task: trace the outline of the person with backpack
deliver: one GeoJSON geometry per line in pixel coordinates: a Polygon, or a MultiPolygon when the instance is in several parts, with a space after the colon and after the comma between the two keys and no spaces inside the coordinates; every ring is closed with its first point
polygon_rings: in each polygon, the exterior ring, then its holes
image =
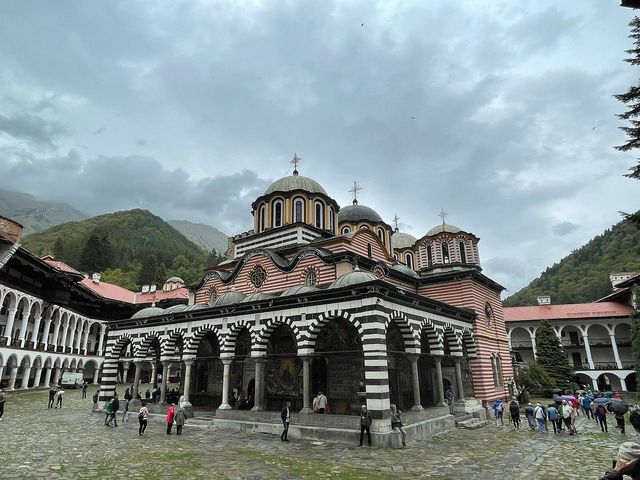
{"type": "Polygon", "coordinates": [[[55,387],[51,384],[48,394],[48,407],[46,408],[54,408],[55,397],[56,395],[56,391],[55,387]]]}
{"type": "Polygon", "coordinates": [[[504,410],[504,406],[501,400],[500,399],[496,399],[493,406],[495,418],[496,418],[496,425],[497,427],[504,426],[503,415],[504,410]]]}
{"type": "Polygon", "coordinates": [[[546,433],[546,415],[544,410],[540,402],[538,402],[534,410],[534,416],[538,425],[539,433],[546,433]]]}
{"type": "Polygon", "coordinates": [[[617,426],[620,430],[623,435],[625,434],[625,422],[624,413],[620,413],[619,411],[614,411],[614,417],[616,420],[617,426]]]}
{"type": "Polygon", "coordinates": [[[534,409],[531,403],[530,404],[529,402],[525,408],[525,416],[526,416],[529,427],[533,430],[535,430],[536,426],[536,422],[534,416],[534,409]]]}
{"type": "Polygon", "coordinates": [[[509,404],[509,411],[512,422],[515,430],[520,430],[520,408],[519,404],[514,397],[509,404]]]}
{"type": "Polygon", "coordinates": [[[575,435],[575,427],[573,423],[574,416],[575,414],[573,404],[569,401],[563,400],[562,405],[563,403],[563,417],[565,425],[570,435],[575,435]]]}
{"type": "Polygon", "coordinates": [[[139,434],[141,437],[144,433],[147,427],[149,411],[146,405],[146,401],[142,401],[141,406],[138,417],[139,423],[139,434]]]}
{"type": "Polygon", "coordinates": [[[555,403],[550,403],[548,406],[547,411],[547,415],[548,419],[552,424],[555,435],[559,432],[559,428],[558,421],[559,414],[558,410],[555,405],[555,403]]]}
{"type": "Polygon", "coordinates": [[[608,432],[607,419],[606,420],[607,411],[606,407],[602,404],[598,404],[595,413],[602,432],[608,432]]]}

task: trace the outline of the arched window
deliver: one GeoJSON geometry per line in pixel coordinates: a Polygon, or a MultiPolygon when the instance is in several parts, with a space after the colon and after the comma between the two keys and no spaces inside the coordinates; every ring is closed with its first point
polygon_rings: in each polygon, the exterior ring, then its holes
{"type": "Polygon", "coordinates": [[[294,223],[303,222],[305,221],[305,202],[303,198],[298,197],[294,199],[293,210],[293,217],[294,223]]]}
{"type": "Polygon", "coordinates": [[[368,225],[361,225],[359,228],[362,230],[369,230],[369,229],[368,225]]]}
{"type": "Polygon", "coordinates": [[[350,229],[349,227],[344,227],[343,226],[341,234],[342,233],[344,235],[349,234],[351,230],[350,229]]]}
{"type": "Polygon", "coordinates": [[[431,245],[428,245],[427,248],[427,264],[429,267],[433,265],[433,249],[431,245]]]}
{"type": "Polygon", "coordinates": [[[310,286],[316,286],[317,282],[317,273],[315,269],[314,268],[310,268],[306,273],[305,278],[305,285],[310,286]]]}
{"type": "Polygon", "coordinates": [[[503,381],[502,362],[501,357],[497,355],[496,358],[496,363],[497,377],[498,383],[497,381],[497,386],[500,387],[503,385],[503,381]]]}
{"type": "Polygon", "coordinates": [[[272,205],[272,227],[275,228],[282,226],[283,222],[282,223],[283,204],[281,200],[275,200],[272,205]]]}
{"type": "Polygon", "coordinates": [[[383,244],[385,243],[385,238],[384,231],[382,228],[378,228],[377,231],[378,236],[383,244]]]}
{"type": "Polygon", "coordinates": [[[485,321],[487,326],[491,326],[493,322],[493,313],[492,308],[489,303],[485,303],[485,321]]]}
{"type": "Polygon", "coordinates": [[[442,242],[441,244],[441,248],[442,252],[443,263],[448,263],[450,262],[449,255],[449,250],[448,245],[446,242],[442,242]]]}
{"type": "Polygon", "coordinates": [[[466,250],[465,245],[463,241],[460,241],[459,244],[460,255],[461,263],[467,263],[466,254],[466,250]]]}
{"type": "Polygon", "coordinates": [[[491,360],[492,372],[494,384],[495,387],[498,387],[498,381],[497,366],[497,362],[496,358],[494,354],[491,355],[491,360]]]}
{"type": "Polygon", "coordinates": [[[213,305],[215,302],[218,296],[217,290],[214,288],[212,288],[210,292],[209,299],[209,304],[213,305]]]}
{"type": "Polygon", "coordinates": [[[398,259],[398,257],[397,253],[394,253],[394,258],[397,262],[398,259]]]}
{"type": "Polygon", "coordinates": [[[407,266],[413,270],[414,268],[413,255],[410,253],[406,253],[405,256],[405,262],[407,266]]]}
{"type": "Polygon", "coordinates": [[[335,214],[334,210],[332,206],[330,206],[329,209],[329,229],[332,233],[335,232],[335,214]]]}
{"type": "Polygon", "coordinates": [[[262,232],[265,228],[266,208],[265,204],[261,204],[259,207],[258,214],[258,232],[262,232]]]}
{"type": "Polygon", "coordinates": [[[372,247],[370,243],[367,244],[367,249],[368,257],[371,258],[372,258],[372,247]]]}
{"type": "Polygon", "coordinates": [[[321,202],[317,201],[314,208],[315,212],[315,226],[320,229],[324,228],[324,206],[321,202]]]}

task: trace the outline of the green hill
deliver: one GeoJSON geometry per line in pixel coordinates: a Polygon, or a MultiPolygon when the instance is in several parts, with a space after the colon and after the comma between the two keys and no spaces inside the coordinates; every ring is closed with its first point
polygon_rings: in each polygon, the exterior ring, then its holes
{"type": "Polygon", "coordinates": [[[213,250],[223,255],[228,247],[228,238],[226,234],[215,228],[209,225],[182,220],[168,220],[169,224],[198,246],[209,252],[213,250]]]}
{"type": "Polygon", "coordinates": [[[97,271],[103,274],[104,281],[115,283],[130,289],[138,289],[142,284],[154,283],[160,286],[169,277],[175,275],[182,277],[188,284],[198,280],[207,261],[207,252],[190,241],[183,235],[159,217],[145,210],[136,209],[102,215],[79,221],[66,223],[52,227],[42,232],[29,235],[23,239],[23,246],[35,254],[41,256],[50,254],[87,274],[97,271]]]}
{"type": "Polygon", "coordinates": [[[503,305],[511,306],[536,305],[536,297],[540,295],[550,295],[554,304],[590,302],[603,297],[612,292],[609,274],[617,272],[640,272],[640,229],[638,224],[628,220],[624,220],[594,238],[588,243],[549,268],[527,286],[506,299],[503,305]]]}

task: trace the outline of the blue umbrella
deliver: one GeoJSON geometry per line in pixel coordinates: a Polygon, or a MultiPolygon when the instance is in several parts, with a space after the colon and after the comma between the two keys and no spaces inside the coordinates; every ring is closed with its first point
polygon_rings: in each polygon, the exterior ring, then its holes
{"type": "Polygon", "coordinates": [[[609,399],[607,398],[600,397],[594,399],[594,403],[599,404],[605,404],[609,403],[609,399]]]}

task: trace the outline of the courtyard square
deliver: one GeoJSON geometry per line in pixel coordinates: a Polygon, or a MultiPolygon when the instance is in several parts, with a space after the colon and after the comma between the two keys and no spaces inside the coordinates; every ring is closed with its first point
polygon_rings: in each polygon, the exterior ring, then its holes
{"type": "Polygon", "coordinates": [[[156,416],[150,420],[146,435],[139,437],[137,431],[137,412],[132,412],[128,423],[122,423],[120,412],[117,428],[103,426],[103,415],[90,413],[90,397],[96,390],[92,387],[86,400],[81,399],[81,391],[67,390],[63,409],[47,410],[47,392],[9,395],[4,416],[0,422],[0,479],[38,478],[229,479],[287,479],[310,478],[362,479],[407,478],[451,479],[455,478],[520,479],[597,478],[610,466],[620,443],[637,438],[629,424],[627,436],[620,435],[610,418],[610,433],[601,433],[593,422],[579,416],[578,436],[543,434],[526,429],[516,432],[507,426],[498,428],[493,423],[476,430],[454,429],[424,440],[412,442],[405,449],[388,449],[360,447],[353,445],[305,440],[293,437],[289,443],[284,443],[275,435],[238,433],[186,424],[182,437],[165,435],[164,417],[156,416]]]}

